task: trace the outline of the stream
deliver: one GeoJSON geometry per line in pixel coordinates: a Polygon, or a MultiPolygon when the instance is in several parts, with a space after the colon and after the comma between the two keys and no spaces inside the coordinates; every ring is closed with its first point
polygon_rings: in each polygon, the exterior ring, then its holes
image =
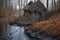
{"type": "MultiPolygon", "coordinates": [[[[24,27],[17,26],[15,25],[16,26],[2,27],[3,28],[2,30],[4,31],[1,32],[0,30],[0,40],[37,40],[37,39],[30,38],[29,36],[27,36],[24,31],[24,27]]],[[[47,39],[43,39],[43,40],[47,40],[47,39]]],[[[51,39],[48,39],[48,40],[51,40],[51,39]]],[[[0,29],[1,30],[1,29],[0,29]]]]}
{"type": "Polygon", "coordinates": [[[0,40],[31,40],[24,32],[24,27],[14,26],[9,26],[11,27],[7,27],[3,28],[3,32],[0,32],[0,40]]]}

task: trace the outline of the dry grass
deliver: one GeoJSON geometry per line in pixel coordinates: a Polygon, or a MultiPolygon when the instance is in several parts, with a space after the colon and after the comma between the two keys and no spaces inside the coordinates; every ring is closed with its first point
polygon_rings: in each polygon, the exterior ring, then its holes
{"type": "Polygon", "coordinates": [[[54,37],[59,37],[60,39],[60,13],[58,14],[54,16],[53,16],[47,20],[45,21],[39,22],[32,24],[30,28],[33,30],[39,30],[39,32],[37,31],[39,33],[43,32],[41,33],[47,35],[54,37]]]}
{"type": "MultiPolygon", "coordinates": [[[[8,10],[10,9],[6,10],[3,10],[0,14],[0,27],[4,26],[8,26],[6,25],[10,23],[8,22],[12,22],[17,19],[17,16],[15,15],[18,15],[16,12],[12,10],[8,10]]],[[[20,16],[18,16],[18,17],[19,17],[20,16]]]]}

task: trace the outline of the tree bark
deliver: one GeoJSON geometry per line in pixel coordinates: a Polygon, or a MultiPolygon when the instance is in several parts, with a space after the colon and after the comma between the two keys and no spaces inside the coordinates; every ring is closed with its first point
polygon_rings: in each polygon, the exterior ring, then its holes
{"type": "Polygon", "coordinates": [[[59,1],[59,10],[60,8],[60,0],[59,1]]]}
{"type": "Polygon", "coordinates": [[[18,0],[19,10],[20,8],[20,0],[18,0]]]}
{"type": "Polygon", "coordinates": [[[52,1],[52,11],[53,9],[53,0],[52,1]]]}
{"type": "Polygon", "coordinates": [[[54,2],[54,11],[56,8],[56,4],[55,0],[53,0],[54,2]]]}
{"type": "Polygon", "coordinates": [[[46,5],[48,10],[48,7],[49,1],[47,0],[46,5]]]}
{"type": "Polygon", "coordinates": [[[3,9],[3,2],[4,4],[3,0],[0,0],[0,14],[1,12],[2,7],[3,9]]]}

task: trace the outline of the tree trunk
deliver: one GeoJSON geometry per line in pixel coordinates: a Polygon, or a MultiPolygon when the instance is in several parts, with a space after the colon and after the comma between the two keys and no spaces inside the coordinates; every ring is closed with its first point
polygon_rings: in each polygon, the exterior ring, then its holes
{"type": "Polygon", "coordinates": [[[4,5],[4,0],[0,0],[0,14],[1,12],[1,11],[4,5]]]}
{"type": "Polygon", "coordinates": [[[18,0],[19,10],[20,8],[20,0],[18,0]]]}
{"type": "Polygon", "coordinates": [[[21,8],[22,6],[22,0],[21,1],[21,8]]]}
{"type": "Polygon", "coordinates": [[[59,1],[59,10],[60,8],[60,0],[59,1]]]}
{"type": "Polygon", "coordinates": [[[53,9],[53,0],[52,1],[52,11],[53,9]]]}
{"type": "Polygon", "coordinates": [[[56,9],[56,5],[55,0],[53,0],[54,2],[54,11],[56,9]]]}
{"type": "Polygon", "coordinates": [[[39,1],[41,0],[37,0],[39,1]]]}
{"type": "Polygon", "coordinates": [[[59,9],[59,0],[57,0],[57,9],[59,9]]]}
{"type": "Polygon", "coordinates": [[[48,10],[48,5],[49,1],[47,0],[46,5],[48,10]]]}
{"type": "Polygon", "coordinates": [[[28,0],[25,0],[25,6],[27,4],[28,0]]]}

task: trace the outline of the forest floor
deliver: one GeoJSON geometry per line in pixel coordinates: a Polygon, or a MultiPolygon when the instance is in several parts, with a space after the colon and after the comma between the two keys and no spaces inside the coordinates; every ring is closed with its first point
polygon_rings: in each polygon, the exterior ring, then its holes
{"type": "Polygon", "coordinates": [[[53,12],[56,13],[47,20],[35,23],[30,26],[29,30],[33,31],[31,32],[30,32],[31,37],[32,35],[31,34],[35,35],[44,35],[49,36],[57,40],[60,40],[60,12],[55,12],[57,13],[53,12]]]}

